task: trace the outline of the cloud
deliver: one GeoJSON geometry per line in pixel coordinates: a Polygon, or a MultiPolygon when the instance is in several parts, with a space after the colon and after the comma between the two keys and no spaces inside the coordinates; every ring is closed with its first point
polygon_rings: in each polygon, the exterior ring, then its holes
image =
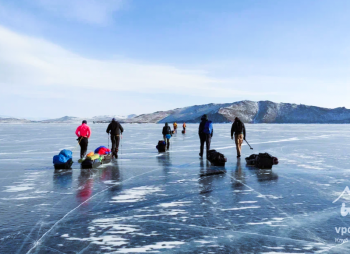
{"type": "Polygon", "coordinates": [[[69,86],[92,89],[97,89],[101,91],[124,91],[150,94],[155,93],[191,94],[191,95],[204,96],[211,94],[214,96],[228,97],[233,94],[244,94],[247,92],[237,91],[232,87],[220,91],[219,86],[227,86],[230,81],[209,77],[204,71],[198,70],[191,70],[183,69],[168,65],[143,63],[126,59],[121,59],[101,60],[86,58],[71,52],[59,46],[42,39],[21,35],[0,26],[0,37],[5,39],[0,41],[0,86],[9,85],[20,88],[16,90],[26,93],[26,90],[30,91],[34,87],[45,87],[46,91],[48,87],[69,86]]]}
{"type": "MultiPolygon", "coordinates": [[[[313,80],[297,77],[270,75],[271,76],[260,74],[255,76],[239,75],[232,66],[232,77],[220,78],[211,75],[202,69],[198,70],[177,67],[165,64],[156,64],[127,59],[116,58],[107,60],[91,59],[74,53],[46,40],[19,34],[0,26],[0,36],[7,39],[0,40],[0,87],[12,87],[6,93],[15,96],[23,95],[28,98],[64,98],[64,91],[74,88],[83,91],[87,90],[101,94],[111,92],[144,94],[145,97],[156,94],[173,95],[179,101],[183,97],[203,97],[203,102],[222,101],[228,102],[235,100],[247,99],[258,100],[265,99],[295,102],[299,103],[302,95],[297,91],[303,90],[306,94],[311,91],[315,94],[320,88],[315,91],[314,86],[328,87],[325,81],[313,80]],[[291,97],[290,87],[295,88],[295,98],[291,97]]],[[[182,104],[190,105],[190,102],[182,102],[182,104]]],[[[304,98],[308,102],[311,98],[304,98]]]]}
{"type": "MultiPolygon", "coordinates": [[[[87,94],[97,94],[116,93],[120,95],[124,94],[138,94],[138,101],[143,94],[145,97],[156,98],[160,109],[162,108],[159,104],[178,107],[192,104],[194,98],[197,102],[227,102],[244,99],[259,100],[267,99],[277,101],[313,104],[333,107],[338,106],[349,106],[340,102],[345,95],[337,95],[337,99],[323,100],[337,91],[329,91],[330,84],[341,89],[347,86],[348,79],[344,80],[344,77],[323,79],[299,76],[297,71],[293,73],[282,73],[278,75],[273,72],[266,74],[266,71],[258,72],[245,63],[240,69],[233,63],[225,65],[229,74],[225,78],[216,76],[204,70],[211,68],[193,69],[173,66],[166,64],[156,64],[121,58],[116,58],[104,60],[88,58],[74,53],[44,39],[23,35],[0,26],[0,37],[5,39],[0,40],[0,84],[2,92],[14,98],[21,97],[36,99],[38,103],[46,98],[59,99],[69,97],[72,101],[76,95],[64,95],[70,91],[81,92],[82,96],[87,97],[87,94]],[[191,102],[183,98],[190,98],[191,102]],[[250,70],[243,71],[245,67],[250,70]],[[169,98],[174,101],[169,103],[169,98]],[[250,76],[249,73],[256,73],[250,76]]],[[[274,66],[270,66],[271,71],[274,66]]],[[[144,106],[142,110],[147,110],[144,106]]]]}
{"type": "Polygon", "coordinates": [[[119,10],[122,9],[125,4],[125,0],[34,0],[30,3],[37,5],[54,14],[58,16],[64,16],[67,18],[74,19],[83,22],[93,24],[104,24],[109,23],[112,19],[114,13],[119,10]]]}

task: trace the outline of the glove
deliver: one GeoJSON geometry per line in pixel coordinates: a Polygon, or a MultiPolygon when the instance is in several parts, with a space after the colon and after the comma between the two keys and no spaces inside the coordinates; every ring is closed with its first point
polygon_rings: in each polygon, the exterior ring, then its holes
{"type": "Polygon", "coordinates": [[[232,141],[233,140],[233,136],[231,136],[232,141]]]}

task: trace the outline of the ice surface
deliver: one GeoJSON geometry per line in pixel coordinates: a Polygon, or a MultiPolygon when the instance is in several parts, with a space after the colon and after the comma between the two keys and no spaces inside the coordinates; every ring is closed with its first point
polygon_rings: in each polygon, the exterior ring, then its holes
{"type": "MultiPolygon", "coordinates": [[[[338,201],[333,203],[349,184],[350,166],[350,134],[349,125],[247,125],[247,138],[254,150],[244,145],[242,159],[236,160],[234,143],[230,138],[230,124],[214,124],[214,134],[212,148],[224,153],[228,159],[224,174],[207,174],[219,169],[212,166],[204,159],[198,159],[199,143],[196,124],[188,124],[186,135],[179,133],[172,137],[170,151],[159,155],[155,147],[161,138],[162,125],[150,124],[126,124],[118,160],[93,170],[81,170],[78,163],[74,163],[72,170],[54,172],[51,158],[63,148],[73,150],[74,161],[78,160],[78,150],[74,133],[76,126],[67,124],[57,125],[46,124],[14,125],[2,124],[0,131],[0,253],[141,253],[145,252],[192,253],[349,253],[350,245],[342,240],[349,238],[349,232],[342,233],[343,228],[348,228],[350,224],[350,214],[344,217],[339,213],[343,202],[349,207],[350,197],[347,193],[338,201]],[[258,152],[268,152],[279,158],[280,163],[271,170],[258,170],[245,165],[244,157],[258,152]]],[[[89,142],[89,151],[108,143],[105,124],[91,124],[92,136],[89,142]]]]}

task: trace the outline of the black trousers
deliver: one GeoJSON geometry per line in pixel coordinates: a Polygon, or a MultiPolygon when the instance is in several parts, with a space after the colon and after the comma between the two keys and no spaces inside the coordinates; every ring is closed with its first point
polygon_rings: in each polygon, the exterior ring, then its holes
{"type": "Polygon", "coordinates": [[[81,137],[79,138],[80,142],[79,144],[81,148],[80,157],[81,158],[83,158],[86,154],[88,146],[88,138],[84,137],[81,137]]]}
{"type": "Polygon", "coordinates": [[[204,148],[204,143],[206,143],[206,155],[210,149],[211,139],[211,135],[209,134],[203,134],[201,135],[200,136],[200,156],[203,156],[204,148]]]}
{"type": "Polygon", "coordinates": [[[112,153],[113,153],[117,154],[118,152],[120,141],[120,136],[118,135],[111,135],[112,151],[111,149],[112,153]]]}

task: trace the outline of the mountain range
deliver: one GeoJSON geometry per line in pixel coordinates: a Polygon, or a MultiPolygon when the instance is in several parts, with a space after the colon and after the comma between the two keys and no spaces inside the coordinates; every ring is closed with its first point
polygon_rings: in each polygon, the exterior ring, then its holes
{"type": "MultiPolygon", "coordinates": [[[[222,123],[233,122],[235,117],[239,117],[244,123],[350,123],[350,110],[343,107],[331,109],[313,106],[309,106],[300,104],[280,103],[276,103],[269,101],[260,101],[256,102],[247,100],[231,103],[197,105],[165,111],[159,111],[149,114],[122,116],[113,116],[111,115],[97,116],[85,119],[89,122],[109,122],[113,117],[124,123],[156,123],[175,122],[198,123],[203,114],[207,114],[209,119],[216,123],[222,123]]],[[[51,119],[40,121],[32,121],[24,119],[8,118],[0,118],[0,123],[80,123],[84,118],[66,116],[58,119],[51,119]]]]}

